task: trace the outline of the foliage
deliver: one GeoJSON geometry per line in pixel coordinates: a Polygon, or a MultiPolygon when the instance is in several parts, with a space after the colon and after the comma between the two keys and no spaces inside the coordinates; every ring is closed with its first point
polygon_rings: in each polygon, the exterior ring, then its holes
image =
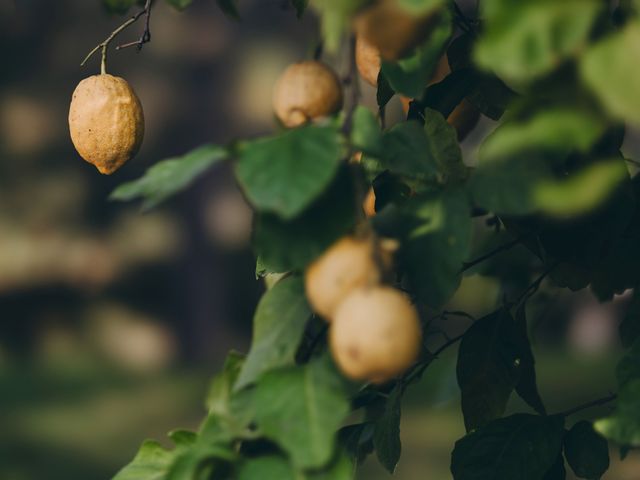
{"type": "MultiPolygon", "coordinates": [[[[340,115],[269,136],[198,149],[180,158],[158,162],[140,179],[121,186],[111,196],[119,201],[142,198],[144,207],[152,207],[174,195],[223,160],[232,161],[238,182],[255,211],[254,244],[258,274],[287,273],[262,299],[255,314],[253,343],[246,357],[233,352],[209,391],[208,415],[197,433],[173,432],[173,450],[148,441],[115,479],[350,479],[356,466],[373,451],[386,469],[393,473],[401,455],[400,417],[404,391],[426,374],[439,352],[423,351],[418,363],[403,376],[384,385],[355,384],[344,379],[327,354],[326,330],[308,308],[300,273],[338,237],[362,228],[398,240],[396,281],[424,311],[438,311],[450,299],[473,262],[474,228],[488,235],[497,225],[500,235],[526,247],[529,287],[515,295],[509,290],[493,313],[475,321],[461,337],[446,342],[441,349],[460,343],[456,370],[467,434],[455,444],[450,469],[455,480],[558,479],[566,477],[565,461],[580,478],[600,478],[609,467],[608,440],[625,449],[640,446],[640,321],[638,292],[620,329],[622,344],[629,349],[617,368],[619,391],[614,412],[598,421],[570,424],[569,417],[584,407],[549,416],[536,385],[535,361],[528,334],[527,301],[547,282],[550,288],[578,290],[589,286],[603,301],[640,283],[640,177],[633,177],[621,150],[626,124],[638,126],[640,72],[633,61],[640,44],[640,20],[637,5],[625,2],[613,13],[597,0],[483,0],[478,18],[468,18],[448,0],[403,0],[399,2],[410,15],[435,14],[436,22],[404,58],[383,61],[377,89],[378,115],[357,104],[340,115]],[[481,143],[477,165],[466,165],[450,115],[465,100],[499,125],[481,143]],[[385,106],[396,93],[412,98],[407,120],[388,127],[381,122],[385,106]],[[536,412],[503,416],[514,391],[536,412]],[[368,188],[375,190],[377,216],[366,220],[360,206],[368,188]],[[438,83],[427,85],[445,51],[452,72],[438,83]],[[362,162],[351,162],[354,152],[362,152],[362,162]],[[348,415],[361,420],[344,425],[348,415]]],[[[370,3],[364,0],[290,1],[296,16],[308,15],[308,3],[319,17],[326,47],[336,51],[356,15],[370,3]]],[[[104,1],[111,11],[125,12],[135,1],[104,1]]],[[[226,14],[239,17],[235,1],[217,1],[226,14]]],[[[504,286],[513,281],[511,269],[494,270],[504,286]]],[[[506,246],[480,258],[486,260],[502,253],[506,246]]],[[[179,8],[191,3],[172,1],[179,8]]]]}

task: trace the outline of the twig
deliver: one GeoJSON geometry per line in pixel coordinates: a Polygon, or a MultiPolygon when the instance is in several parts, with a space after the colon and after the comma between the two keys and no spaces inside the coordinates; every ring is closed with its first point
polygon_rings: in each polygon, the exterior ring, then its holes
{"type": "Polygon", "coordinates": [[[508,250],[512,248],[520,243],[523,237],[519,237],[506,243],[483,255],[471,261],[463,263],[460,273],[464,272],[472,268],[478,264],[500,253],[508,250]]]}
{"type": "Polygon", "coordinates": [[[595,400],[593,400],[588,402],[572,408],[562,412],[558,413],[558,415],[566,417],[587,409],[595,407],[602,406],[608,403],[617,399],[618,395],[616,394],[610,394],[606,396],[595,400]]]}
{"type": "Polygon", "coordinates": [[[127,48],[133,46],[137,46],[138,51],[140,51],[145,43],[151,42],[150,20],[151,16],[151,0],[146,0],[146,3],[143,12],[146,12],[145,23],[145,27],[141,36],[138,41],[125,44],[117,46],[116,50],[127,48]]]}
{"type": "Polygon", "coordinates": [[[106,67],[108,46],[109,46],[116,36],[128,27],[139,20],[142,16],[146,14],[145,31],[139,40],[130,44],[121,45],[119,48],[124,48],[133,45],[137,45],[140,50],[143,44],[149,42],[151,37],[149,26],[151,13],[151,0],[147,0],[143,9],[130,18],[111,33],[105,40],[90,51],[81,63],[83,67],[89,59],[99,50],[102,50],[101,67],[101,73],[106,75],[106,67]]]}
{"type": "MultiPolygon", "coordinates": [[[[415,379],[421,376],[426,368],[430,365],[431,361],[416,365],[412,370],[411,370],[401,379],[401,383],[406,386],[410,383],[415,379]]],[[[461,340],[464,336],[466,332],[450,339],[435,351],[432,355],[432,359],[436,358],[446,350],[450,347],[454,345],[461,340]]]]}
{"type": "Polygon", "coordinates": [[[520,306],[521,304],[525,302],[533,295],[537,292],[540,286],[543,281],[557,266],[560,262],[555,262],[540,275],[533,283],[528,286],[525,290],[518,298],[515,303],[516,306],[520,306]]]}

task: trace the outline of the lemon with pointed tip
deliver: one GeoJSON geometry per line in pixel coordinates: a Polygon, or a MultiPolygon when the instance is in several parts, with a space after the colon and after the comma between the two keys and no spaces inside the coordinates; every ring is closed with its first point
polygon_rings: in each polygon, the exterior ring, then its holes
{"type": "Polygon", "coordinates": [[[133,89],[125,79],[107,74],[101,74],[86,78],[79,83],[73,94],[69,112],[69,126],[72,142],[82,158],[93,165],[103,174],[111,174],[136,155],[142,143],[144,135],[144,117],[141,104],[133,89]]]}

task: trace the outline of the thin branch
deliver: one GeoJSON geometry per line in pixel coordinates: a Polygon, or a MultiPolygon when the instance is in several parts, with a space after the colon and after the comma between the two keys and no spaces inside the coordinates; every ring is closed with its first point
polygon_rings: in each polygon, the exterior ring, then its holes
{"type": "Polygon", "coordinates": [[[525,302],[539,290],[541,284],[546,277],[558,266],[559,262],[555,262],[540,275],[533,283],[528,286],[525,290],[518,298],[514,304],[518,306],[525,302]]]}
{"type": "Polygon", "coordinates": [[[562,412],[558,413],[558,415],[566,417],[577,413],[587,409],[602,406],[613,401],[617,399],[618,395],[616,394],[610,394],[606,396],[595,400],[593,400],[588,402],[567,410],[562,412]]]}
{"type": "MultiPolygon", "coordinates": [[[[413,369],[408,372],[403,377],[400,381],[405,386],[411,383],[415,379],[421,376],[426,368],[430,365],[431,361],[429,361],[424,363],[416,365],[413,369]]],[[[440,355],[446,350],[460,341],[464,336],[466,332],[450,339],[435,351],[432,355],[432,359],[436,358],[440,355]]]]}
{"type": "Polygon", "coordinates": [[[108,47],[115,37],[131,25],[139,20],[142,16],[146,14],[145,29],[141,37],[138,41],[128,44],[122,45],[117,48],[123,48],[134,45],[138,45],[138,49],[141,49],[143,44],[149,42],[151,38],[150,30],[151,0],[147,0],[144,8],[131,17],[111,33],[105,40],[90,51],[81,63],[83,67],[86,63],[97,51],[102,50],[101,69],[102,74],[106,74],[106,67],[108,47]]]}
{"type": "Polygon", "coordinates": [[[506,243],[483,255],[471,261],[463,263],[460,273],[462,273],[487,260],[500,253],[508,250],[514,247],[520,243],[523,237],[519,237],[506,243]]]}

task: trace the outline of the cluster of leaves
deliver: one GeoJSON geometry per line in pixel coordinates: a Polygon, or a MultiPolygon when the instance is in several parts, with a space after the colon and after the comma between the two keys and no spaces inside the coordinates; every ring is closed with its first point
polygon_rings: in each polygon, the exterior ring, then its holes
{"type": "MultiPolygon", "coordinates": [[[[378,214],[369,222],[379,235],[399,239],[398,280],[417,303],[439,310],[455,293],[473,249],[472,233],[478,210],[528,249],[529,276],[540,275],[519,297],[506,299],[494,313],[476,321],[461,338],[456,371],[467,435],[455,444],[450,467],[455,480],[565,479],[565,461],[581,478],[599,478],[609,466],[607,437],[626,450],[640,446],[640,298],[637,294],[621,329],[622,342],[630,350],[618,367],[619,396],[613,414],[594,423],[584,421],[565,429],[569,413],[549,415],[536,387],[535,363],[528,337],[526,303],[548,275],[558,288],[580,289],[589,286],[603,301],[640,283],[640,179],[631,175],[620,149],[627,125],[640,125],[640,106],[633,86],[640,84],[640,73],[631,60],[640,43],[640,4],[628,0],[612,13],[601,0],[482,0],[479,18],[466,18],[450,0],[397,0],[410,11],[437,11],[437,24],[408,57],[382,64],[376,97],[381,111],[396,93],[413,98],[407,120],[385,129],[371,111],[359,106],[335,118],[224,147],[209,145],[153,166],[142,179],[120,186],[111,197],[122,201],[141,197],[148,209],[181,190],[220,161],[233,160],[237,181],[255,210],[254,244],[258,275],[286,273],[262,299],[255,314],[253,343],[247,357],[233,352],[209,391],[207,416],[198,432],[173,432],[174,450],[147,441],[133,461],[118,474],[116,479],[350,479],[355,466],[372,452],[393,473],[401,453],[399,426],[403,393],[437,357],[425,349],[418,364],[402,378],[383,386],[355,385],[344,380],[326,353],[326,329],[307,306],[300,272],[335,240],[364,221],[360,207],[364,190],[374,187],[378,214]],[[463,99],[500,125],[483,141],[475,168],[465,166],[455,130],[445,120],[463,99]],[[452,71],[443,81],[424,88],[445,51],[452,71]],[[502,417],[514,390],[531,408],[531,412],[502,417]],[[358,412],[362,420],[345,426],[345,418],[358,412]],[[360,164],[347,162],[355,151],[363,152],[360,164]]],[[[312,3],[321,17],[326,45],[336,45],[365,0],[325,0],[312,3]]],[[[301,15],[308,2],[296,1],[294,5],[301,15]]],[[[511,282],[508,270],[499,279],[511,282]]]]}

